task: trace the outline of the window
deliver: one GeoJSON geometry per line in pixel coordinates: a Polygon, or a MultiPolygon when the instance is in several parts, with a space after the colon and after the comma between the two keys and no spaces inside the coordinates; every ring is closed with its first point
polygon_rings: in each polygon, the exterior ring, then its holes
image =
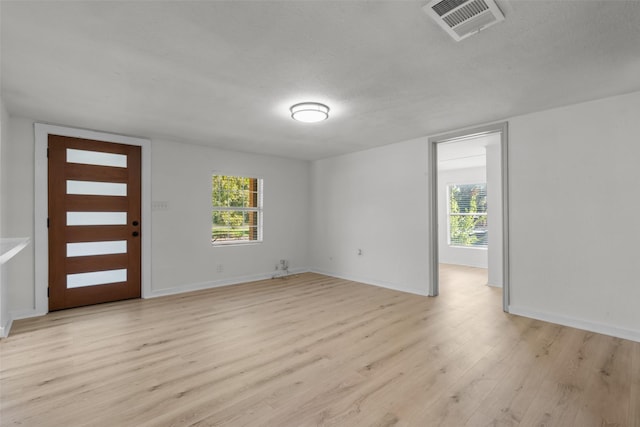
{"type": "Polygon", "coordinates": [[[262,242],[262,179],[246,177],[219,175],[213,174],[212,179],[212,231],[211,240],[213,245],[218,245],[262,242]]]}
{"type": "Polygon", "coordinates": [[[448,186],[448,207],[449,241],[449,246],[474,247],[486,248],[488,243],[487,222],[486,182],[478,184],[452,184],[448,186]]]}

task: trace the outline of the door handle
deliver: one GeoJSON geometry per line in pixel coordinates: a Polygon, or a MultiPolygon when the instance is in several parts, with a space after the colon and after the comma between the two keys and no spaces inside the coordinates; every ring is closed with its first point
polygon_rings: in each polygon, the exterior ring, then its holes
{"type": "Polygon", "coordinates": [[[132,224],[134,226],[138,226],[139,224],[140,223],[136,220],[137,221],[133,221],[132,224]]]}
{"type": "Polygon", "coordinates": [[[139,236],[139,232],[138,231],[134,231],[133,233],[132,231],[132,236],[135,237],[139,236]]]}

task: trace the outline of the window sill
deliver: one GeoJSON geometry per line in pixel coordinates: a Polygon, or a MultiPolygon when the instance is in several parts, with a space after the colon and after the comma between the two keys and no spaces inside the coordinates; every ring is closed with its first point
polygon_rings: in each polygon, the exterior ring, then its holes
{"type": "Polygon", "coordinates": [[[212,243],[211,246],[214,247],[220,247],[239,246],[244,246],[259,245],[263,243],[263,241],[253,241],[239,242],[233,241],[235,242],[216,243],[212,243]]]}
{"type": "Polygon", "coordinates": [[[484,251],[488,250],[488,246],[483,247],[475,246],[465,246],[447,245],[451,248],[460,249],[465,249],[484,250],[484,251]]]}

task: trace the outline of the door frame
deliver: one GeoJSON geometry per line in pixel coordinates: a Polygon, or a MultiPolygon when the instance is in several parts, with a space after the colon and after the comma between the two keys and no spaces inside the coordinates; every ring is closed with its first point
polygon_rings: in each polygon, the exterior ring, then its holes
{"type": "Polygon", "coordinates": [[[430,250],[429,265],[430,269],[429,296],[437,296],[439,292],[439,241],[438,236],[439,232],[438,223],[438,171],[437,144],[443,143],[469,136],[478,136],[495,133],[500,133],[500,144],[502,204],[502,243],[503,249],[502,253],[503,285],[503,311],[508,313],[510,302],[509,235],[508,174],[508,122],[501,122],[493,124],[465,129],[435,136],[429,138],[428,154],[429,158],[429,206],[430,218],[429,222],[430,236],[430,250]]]}
{"type": "Polygon", "coordinates": [[[48,208],[48,167],[47,154],[48,138],[50,134],[129,145],[140,146],[142,154],[141,163],[141,251],[141,294],[143,299],[151,296],[151,141],[147,139],[76,128],[39,123],[34,124],[35,139],[34,162],[35,166],[34,187],[34,224],[35,298],[34,302],[36,315],[43,315],[48,313],[48,299],[47,292],[49,276],[48,265],[48,230],[47,226],[48,208]]]}

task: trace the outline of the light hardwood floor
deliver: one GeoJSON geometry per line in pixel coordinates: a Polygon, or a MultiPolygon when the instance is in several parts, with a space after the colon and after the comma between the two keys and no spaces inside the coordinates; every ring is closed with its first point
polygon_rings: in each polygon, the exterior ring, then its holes
{"type": "Polygon", "coordinates": [[[15,321],[10,338],[0,341],[0,425],[73,427],[78,426],[456,426],[640,426],[640,344],[620,339],[505,314],[501,310],[501,290],[485,286],[485,270],[442,265],[441,296],[430,299],[311,273],[149,300],[135,300],[56,312],[41,318],[15,321]]]}

